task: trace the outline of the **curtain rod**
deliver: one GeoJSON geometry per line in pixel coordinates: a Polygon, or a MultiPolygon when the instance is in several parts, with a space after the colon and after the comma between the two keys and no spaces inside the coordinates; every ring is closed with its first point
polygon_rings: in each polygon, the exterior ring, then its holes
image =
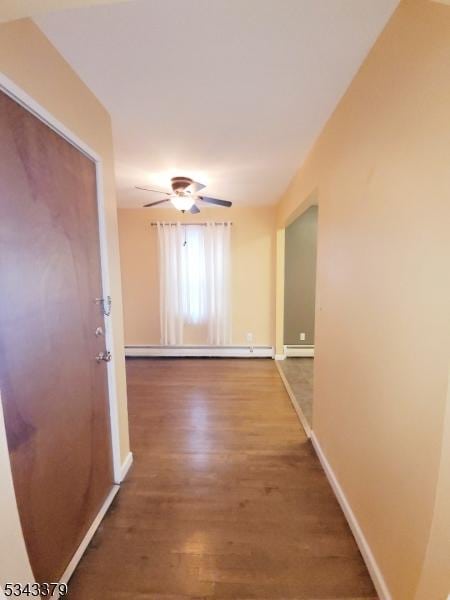
{"type": "MultiPolygon", "coordinates": [[[[179,224],[183,226],[205,226],[209,223],[205,222],[168,222],[160,221],[161,224],[174,226],[179,224]]],[[[210,222],[216,225],[233,225],[233,223],[231,222],[210,222]]],[[[157,226],[158,222],[151,222],[150,225],[153,226],[157,226]]]]}

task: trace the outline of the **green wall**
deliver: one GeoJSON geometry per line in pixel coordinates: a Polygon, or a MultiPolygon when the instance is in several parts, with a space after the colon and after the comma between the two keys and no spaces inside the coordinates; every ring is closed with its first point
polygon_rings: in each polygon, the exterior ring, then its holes
{"type": "Polygon", "coordinates": [[[284,344],[293,345],[314,345],[314,337],[315,298],[316,270],[317,228],[318,206],[312,206],[290,225],[286,228],[285,243],[285,296],[284,319],[284,344]],[[305,341],[300,341],[300,335],[303,331],[306,335],[305,341]]]}

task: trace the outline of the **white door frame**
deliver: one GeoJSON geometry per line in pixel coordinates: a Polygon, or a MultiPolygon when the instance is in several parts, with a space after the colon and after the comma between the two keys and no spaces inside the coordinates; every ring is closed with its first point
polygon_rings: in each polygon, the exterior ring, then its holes
{"type": "MultiPolygon", "coordinates": [[[[111,296],[110,279],[110,267],[107,249],[106,214],[103,185],[103,167],[101,157],[16,84],[0,72],[0,90],[9,96],[79,150],[96,164],[97,199],[99,226],[100,257],[103,297],[111,296]]],[[[88,533],[73,558],[60,582],[66,582],[71,575],[96,529],[118,489],[118,484],[123,480],[123,473],[120,456],[120,442],[117,388],[114,353],[112,351],[112,359],[107,364],[107,375],[111,438],[113,470],[113,487],[104,504],[88,533]]],[[[107,316],[104,320],[105,324],[105,340],[106,348],[113,350],[112,320],[107,316]]],[[[3,418],[0,418],[0,426],[4,426],[3,418]]],[[[23,538],[22,530],[18,534],[23,538]]],[[[0,402],[0,412],[2,407],[0,402]]]]}

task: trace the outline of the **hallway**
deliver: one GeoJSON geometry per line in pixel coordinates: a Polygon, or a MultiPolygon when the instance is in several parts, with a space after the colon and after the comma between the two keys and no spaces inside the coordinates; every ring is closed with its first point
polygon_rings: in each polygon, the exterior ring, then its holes
{"type": "Polygon", "coordinates": [[[76,600],[137,600],[188,598],[375,599],[376,595],[357,547],[313,450],[302,430],[273,361],[265,359],[131,359],[127,363],[131,441],[135,464],[69,584],[69,598],[76,600]]]}

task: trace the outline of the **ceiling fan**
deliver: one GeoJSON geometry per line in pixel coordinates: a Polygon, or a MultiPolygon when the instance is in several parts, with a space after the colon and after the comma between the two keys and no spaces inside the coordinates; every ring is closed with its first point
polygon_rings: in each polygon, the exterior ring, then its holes
{"type": "Polygon", "coordinates": [[[149,207],[161,204],[170,201],[176,209],[182,212],[188,212],[195,214],[201,212],[195,202],[200,201],[209,204],[217,205],[225,207],[232,207],[232,202],[218,199],[206,196],[199,195],[198,192],[207,186],[194,181],[190,178],[180,176],[171,178],[171,182],[172,192],[166,192],[138,186],[134,186],[140,190],[154,192],[167,195],[168,197],[162,200],[150,203],[142,207],[149,207]]]}

